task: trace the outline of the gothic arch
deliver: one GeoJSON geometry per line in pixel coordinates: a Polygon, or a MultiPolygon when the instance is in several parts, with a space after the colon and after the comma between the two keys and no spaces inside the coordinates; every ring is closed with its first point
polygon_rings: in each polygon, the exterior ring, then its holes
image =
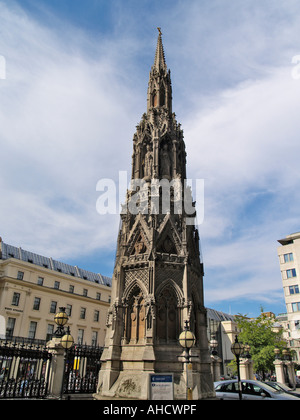
{"type": "Polygon", "coordinates": [[[166,92],[165,88],[164,83],[161,83],[160,90],[160,104],[158,105],[163,106],[167,105],[166,104],[166,92]]]}
{"type": "Polygon", "coordinates": [[[146,313],[145,296],[140,287],[135,283],[130,289],[128,296],[125,314],[125,335],[126,341],[130,344],[143,343],[144,341],[146,330],[146,313]]]}
{"type": "Polygon", "coordinates": [[[156,291],[156,297],[158,297],[164,290],[165,289],[173,290],[177,300],[177,305],[181,306],[183,302],[183,295],[182,291],[175,281],[169,278],[169,279],[164,280],[158,287],[156,291]]]}
{"type": "Polygon", "coordinates": [[[178,340],[180,325],[180,305],[182,301],[182,294],[179,288],[174,281],[169,279],[164,282],[158,289],[156,293],[156,334],[157,338],[160,343],[165,343],[174,342],[178,340]]]}
{"type": "Polygon", "coordinates": [[[136,279],[135,279],[126,286],[123,295],[123,299],[124,297],[125,302],[128,302],[131,298],[134,293],[135,289],[139,289],[145,299],[148,294],[147,289],[143,283],[136,279]]]}
{"type": "Polygon", "coordinates": [[[133,226],[130,232],[128,239],[128,249],[127,247],[126,255],[130,255],[142,253],[145,253],[149,251],[150,244],[147,231],[148,229],[146,224],[141,215],[139,214],[136,221],[133,226]],[[141,247],[137,245],[144,245],[141,247]]]}
{"type": "Polygon", "coordinates": [[[174,253],[180,255],[182,248],[182,244],[181,239],[178,233],[177,228],[174,223],[170,214],[167,214],[164,219],[159,229],[159,236],[157,240],[157,248],[158,252],[174,253]],[[172,245],[170,248],[170,252],[168,252],[168,248],[164,250],[165,246],[164,243],[166,239],[172,243],[172,245]]]}

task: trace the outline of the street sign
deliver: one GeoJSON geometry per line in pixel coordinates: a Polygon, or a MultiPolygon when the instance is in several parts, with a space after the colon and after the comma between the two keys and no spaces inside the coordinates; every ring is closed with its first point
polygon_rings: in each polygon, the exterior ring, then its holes
{"type": "Polygon", "coordinates": [[[150,374],[150,400],[173,400],[174,398],[173,381],[173,374],[150,374]]]}

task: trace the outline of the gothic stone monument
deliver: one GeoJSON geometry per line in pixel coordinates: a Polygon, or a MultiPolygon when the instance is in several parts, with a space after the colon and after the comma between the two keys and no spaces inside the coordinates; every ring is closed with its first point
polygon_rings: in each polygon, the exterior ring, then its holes
{"type": "Polygon", "coordinates": [[[155,60],[151,70],[147,98],[147,111],[142,118],[133,139],[132,174],[132,188],[127,191],[126,202],[121,213],[121,226],[118,237],[117,252],[112,283],[112,304],[108,312],[106,337],[99,380],[98,394],[102,399],[106,396],[123,396],[138,399],[148,399],[148,373],[174,373],[174,398],[186,399],[186,371],[182,356],[183,350],[178,341],[187,320],[196,337],[196,343],[192,350],[192,370],[189,374],[189,385],[193,390],[193,399],[206,399],[214,396],[206,328],[207,321],[203,298],[203,267],[199,250],[199,236],[194,224],[195,210],[192,203],[190,188],[185,186],[186,172],[186,154],[182,131],[172,111],[172,91],[170,73],[167,69],[161,35],[159,31],[155,60]],[[189,206],[189,215],[185,208],[189,206]],[[190,200],[190,206],[185,205],[190,200]]]}

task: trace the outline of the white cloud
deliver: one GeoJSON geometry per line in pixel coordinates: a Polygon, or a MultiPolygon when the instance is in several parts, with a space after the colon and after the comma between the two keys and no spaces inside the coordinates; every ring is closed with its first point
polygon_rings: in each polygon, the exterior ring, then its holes
{"type": "Polygon", "coordinates": [[[297,107],[300,90],[300,83],[291,77],[291,67],[278,68],[262,79],[248,82],[226,91],[209,101],[207,108],[199,110],[186,121],[185,137],[187,145],[189,172],[194,178],[205,178],[205,218],[200,230],[207,276],[205,289],[208,302],[255,298],[269,303],[283,301],[282,286],[276,248],[278,239],[294,231],[299,230],[299,219],[297,215],[300,204],[299,183],[300,179],[298,158],[300,153],[299,133],[300,129],[297,107]]]}
{"type": "Polygon", "coordinates": [[[130,16],[130,25],[123,25],[132,10],[120,7],[117,29],[107,38],[99,34],[94,40],[86,33],[66,22],[66,28],[53,16],[53,26],[47,28],[14,6],[1,2],[0,31],[0,54],[6,58],[7,80],[0,80],[1,171],[0,186],[0,234],[4,240],[56,258],[75,258],[99,249],[115,248],[118,222],[118,216],[100,217],[96,211],[96,183],[101,177],[118,179],[118,170],[130,170],[132,147],[131,141],[135,125],[146,108],[146,84],[156,41],[147,49],[144,44],[152,39],[158,17],[162,21],[167,62],[172,71],[174,107],[184,128],[188,157],[188,178],[205,178],[205,219],[200,228],[206,271],[206,294],[210,302],[253,296],[277,300],[281,292],[281,282],[276,253],[276,240],[299,228],[298,213],[299,203],[299,131],[298,106],[300,82],[292,79],[290,63],[293,55],[299,54],[299,6],[296,1],[270,2],[232,2],[225,9],[221,0],[205,2],[176,2],[159,13],[150,11],[142,24],[138,14],[130,16]],[[141,74],[145,67],[143,61],[146,56],[147,62],[146,74],[141,74]]]}
{"type": "MultiPolygon", "coordinates": [[[[130,110],[134,105],[134,99],[115,71],[114,63],[105,55],[98,55],[95,60],[79,50],[67,50],[65,43],[61,44],[55,35],[24,14],[21,10],[6,8],[2,3],[1,29],[2,33],[0,50],[7,59],[7,79],[1,82],[0,122],[1,126],[1,212],[1,234],[5,240],[28,247],[38,252],[44,252],[58,258],[67,258],[81,252],[78,242],[87,244],[84,248],[85,253],[102,246],[115,248],[116,237],[107,228],[108,224],[117,224],[114,217],[100,219],[96,211],[96,182],[102,177],[118,178],[118,168],[128,169],[130,162],[130,151],[132,132],[130,110]]],[[[74,40],[78,34],[73,27],[74,40]]]]}

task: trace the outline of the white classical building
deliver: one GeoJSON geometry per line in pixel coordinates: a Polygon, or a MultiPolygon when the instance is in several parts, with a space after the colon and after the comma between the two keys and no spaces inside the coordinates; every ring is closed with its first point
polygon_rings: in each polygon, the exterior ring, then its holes
{"type": "Polygon", "coordinates": [[[288,339],[290,348],[296,351],[298,362],[300,359],[300,232],[285,236],[287,237],[283,239],[278,240],[281,246],[278,249],[278,254],[282,278],[285,301],[287,310],[288,334],[287,341],[288,339]]]}
{"type": "Polygon", "coordinates": [[[0,337],[5,334],[7,338],[14,337],[21,337],[38,340],[47,340],[51,338],[56,328],[54,317],[61,307],[65,307],[69,318],[68,324],[76,343],[103,346],[106,329],[106,319],[111,297],[111,278],[60,262],[48,257],[42,256],[8,244],[0,240],[0,337]]]}

